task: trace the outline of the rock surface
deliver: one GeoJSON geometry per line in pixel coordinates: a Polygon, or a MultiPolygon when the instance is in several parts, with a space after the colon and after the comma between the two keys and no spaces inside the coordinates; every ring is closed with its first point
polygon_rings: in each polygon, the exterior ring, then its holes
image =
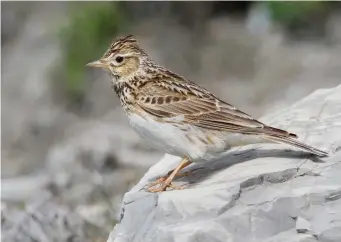
{"type": "Polygon", "coordinates": [[[29,242],[42,241],[40,242],[57,241],[71,241],[76,242],[81,241],[85,242],[90,240],[86,240],[84,229],[85,223],[78,215],[59,203],[53,199],[51,195],[47,193],[41,193],[40,196],[28,202],[23,210],[20,210],[14,207],[7,207],[7,205],[3,203],[1,205],[2,212],[1,218],[2,224],[1,228],[2,236],[2,241],[9,241],[18,242],[22,241],[29,242]]]}
{"type": "Polygon", "coordinates": [[[319,158],[284,145],[270,144],[257,144],[240,147],[228,151],[222,158],[210,163],[192,165],[186,169],[192,171],[190,176],[176,180],[175,184],[185,185],[185,189],[152,194],[142,190],[147,183],[164,174],[176,166],[180,158],[168,155],[150,169],[136,186],[125,194],[122,205],[120,220],[110,235],[107,242],[174,241],[189,242],[200,241],[225,242],[229,241],[240,242],[248,241],[279,242],[341,241],[341,97],[341,85],[335,88],[319,90],[290,107],[262,119],[265,123],[289,130],[299,135],[301,141],[331,152],[328,158],[319,158]]]}

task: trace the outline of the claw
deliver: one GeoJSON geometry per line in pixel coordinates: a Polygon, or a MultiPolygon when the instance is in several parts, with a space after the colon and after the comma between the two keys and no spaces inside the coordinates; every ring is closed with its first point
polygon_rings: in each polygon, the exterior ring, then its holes
{"type": "Polygon", "coordinates": [[[160,184],[166,180],[168,178],[166,177],[161,177],[155,181],[148,184],[148,188],[153,187],[160,184]]]}
{"type": "Polygon", "coordinates": [[[190,172],[186,172],[182,174],[178,174],[179,171],[192,163],[192,162],[189,161],[187,157],[184,157],[179,165],[173,170],[169,172],[168,172],[167,176],[162,177],[157,180],[158,181],[153,182],[148,185],[147,191],[152,192],[157,192],[166,191],[167,188],[170,187],[174,189],[183,189],[183,187],[176,186],[172,185],[172,182],[175,177],[189,176],[190,172]]]}
{"type": "Polygon", "coordinates": [[[168,187],[173,189],[171,190],[184,190],[185,186],[185,185],[180,186],[172,184],[171,183],[168,187]]]}
{"type": "Polygon", "coordinates": [[[167,187],[170,186],[171,186],[171,184],[167,184],[164,182],[160,182],[162,183],[158,183],[154,185],[148,187],[147,191],[149,192],[153,192],[153,193],[157,192],[166,191],[167,187]]]}

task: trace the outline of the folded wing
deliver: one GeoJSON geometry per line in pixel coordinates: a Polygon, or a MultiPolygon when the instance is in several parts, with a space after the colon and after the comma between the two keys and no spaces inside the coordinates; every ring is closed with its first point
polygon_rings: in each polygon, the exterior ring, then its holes
{"type": "Polygon", "coordinates": [[[282,137],[298,137],[285,131],[267,126],[229,104],[219,99],[204,89],[191,82],[176,82],[172,80],[163,79],[159,81],[148,82],[140,89],[136,99],[138,106],[146,112],[166,121],[172,118],[180,116],[183,122],[205,129],[258,135],[259,134],[278,135],[282,137]]]}

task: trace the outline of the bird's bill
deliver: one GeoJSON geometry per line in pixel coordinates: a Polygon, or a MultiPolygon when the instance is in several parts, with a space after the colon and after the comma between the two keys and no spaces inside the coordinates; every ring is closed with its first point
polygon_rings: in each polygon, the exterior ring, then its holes
{"type": "Polygon", "coordinates": [[[85,65],[89,67],[104,68],[108,68],[108,64],[102,60],[98,60],[91,62],[87,64],[85,65]]]}

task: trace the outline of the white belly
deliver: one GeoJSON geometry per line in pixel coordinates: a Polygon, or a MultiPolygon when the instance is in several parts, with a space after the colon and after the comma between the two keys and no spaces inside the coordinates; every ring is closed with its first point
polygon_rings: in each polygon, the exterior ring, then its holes
{"type": "Polygon", "coordinates": [[[202,129],[189,125],[178,127],[174,124],[170,123],[161,123],[149,118],[145,118],[135,114],[133,114],[129,116],[130,122],[135,131],[153,147],[166,153],[182,157],[186,155],[190,157],[192,161],[211,159],[211,155],[227,149],[226,144],[222,137],[211,135],[210,141],[214,141],[210,145],[206,138],[207,136],[207,130],[205,133],[202,129]]]}
{"type": "Polygon", "coordinates": [[[246,135],[241,134],[206,130],[197,127],[192,125],[183,125],[179,126],[179,121],[181,121],[181,117],[172,118],[171,121],[175,121],[175,124],[169,123],[162,123],[158,122],[153,119],[147,117],[142,117],[133,113],[132,115],[128,115],[131,124],[135,131],[153,147],[159,150],[173,155],[182,157],[187,156],[194,162],[199,162],[212,159],[218,156],[217,154],[227,150],[232,147],[244,145],[252,143],[261,143],[268,142],[256,136],[246,135]]]}

